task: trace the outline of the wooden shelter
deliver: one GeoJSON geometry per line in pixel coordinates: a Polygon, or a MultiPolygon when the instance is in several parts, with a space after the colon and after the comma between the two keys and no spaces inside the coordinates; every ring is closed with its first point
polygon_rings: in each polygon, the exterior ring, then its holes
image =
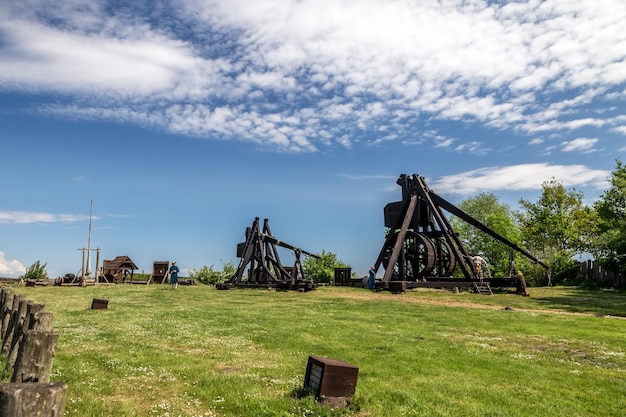
{"type": "Polygon", "coordinates": [[[118,256],[112,260],[103,260],[103,268],[102,279],[109,283],[113,282],[120,283],[132,282],[134,273],[134,271],[138,269],[137,265],[127,256],[118,256]]]}
{"type": "Polygon", "coordinates": [[[153,271],[147,283],[165,284],[169,282],[169,261],[153,261],[153,271]]]}

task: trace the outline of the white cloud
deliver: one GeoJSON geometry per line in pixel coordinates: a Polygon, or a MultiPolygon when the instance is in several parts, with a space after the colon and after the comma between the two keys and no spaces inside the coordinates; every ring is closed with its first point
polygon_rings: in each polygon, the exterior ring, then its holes
{"type": "Polygon", "coordinates": [[[287,151],[310,152],[336,143],[349,148],[362,131],[374,131],[383,124],[402,131],[386,139],[409,140],[412,123],[417,125],[422,118],[475,122],[499,129],[513,129],[528,132],[550,132],[592,126],[613,126],[614,118],[589,118],[584,110],[589,104],[610,105],[611,94],[626,82],[626,3],[621,0],[568,1],[555,0],[505,3],[444,1],[306,0],[213,0],[175,1],[168,7],[156,5],[147,13],[139,3],[117,13],[102,1],[67,1],[56,7],[42,0],[0,4],[0,89],[53,92],[70,95],[72,104],[55,103],[40,108],[63,116],[102,118],[144,124],[187,135],[245,140],[287,151]],[[552,95],[560,95],[555,104],[552,95]]]}
{"type": "Polygon", "coordinates": [[[591,186],[597,188],[603,188],[607,186],[607,182],[610,172],[603,170],[594,170],[582,165],[551,165],[543,163],[524,164],[501,167],[487,167],[441,178],[433,183],[431,188],[440,194],[472,195],[484,192],[511,190],[540,190],[543,183],[553,178],[567,187],[582,186],[591,186]]]}
{"type": "Polygon", "coordinates": [[[344,174],[340,174],[340,176],[348,180],[360,181],[365,180],[376,180],[380,179],[388,181],[389,180],[395,180],[396,178],[397,177],[392,177],[385,175],[364,175],[344,174]]]}
{"type": "Polygon", "coordinates": [[[456,140],[452,138],[438,137],[439,138],[435,138],[435,147],[438,148],[448,148],[452,146],[452,145],[455,141],[456,140]]]}
{"type": "Polygon", "coordinates": [[[153,94],[167,89],[170,94],[175,88],[180,73],[188,73],[194,67],[196,59],[188,47],[179,41],[169,39],[153,33],[143,33],[137,38],[130,38],[100,34],[89,34],[63,31],[34,22],[14,21],[0,23],[0,31],[5,33],[14,47],[4,52],[4,56],[0,61],[0,82],[6,84],[23,85],[27,88],[42,88],[49,91],[97,91],[103,95],[118,95],[153,94]]]}
{"type": "Polygon", "coordinates": [[[626,135],[626,126],[618,126],[610,130],[621,134],[626,135]]]}
{"type": "Polygon", "coordinates": [[[9,260],[5,259],[5,253],[0,250],[0,277],[13,278],[17,278],[22,275],[26,272],[26,267],[17,260],[9,260]]]}
{"type": "Polygon", "coordinates": [[[485,147],[482,143],[475,141],[470,141],[472,142],[463,143],[456,146],[454,150],[458,152],[468,152],[475,155],[484,155],[491,151],[491,149],[485,147]]]}
{"type": "Polygon", "coordinates": [[[590,152],[594,150],[594,146],[599,140],[595,138],[578,138],[571,141],[566,141],[561,143],[562,149],[565,152],[579,151],[582,152],[590,152]]]}
{"type": "Polygon", "coordinates": [[[37,212],[13,211],[0,211],[0,224],[4,223],[13,224],[40,223],[50,223],[54,222],[69,223],[88,220],[90,216],[69,214],[57,214],[37,212]]]}
{"type": "Polygon", "coordinates": [[[564,124],[567,128],[572,129],[577,129],[583,127],[589,126],[593,126],[600,127],[606,123],[606,121],[597,119],[589,118],[584,119],[572,120],[565,123],[564,124]]]}

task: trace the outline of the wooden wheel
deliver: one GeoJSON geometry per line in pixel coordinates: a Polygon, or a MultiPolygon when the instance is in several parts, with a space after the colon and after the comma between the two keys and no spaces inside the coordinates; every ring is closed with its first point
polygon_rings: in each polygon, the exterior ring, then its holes
{"type": "Polygon", "coordinates": [[[433,239],[436,253],[436,258],[435,267],[433,271],[433,276],[444,277],[448,277],[452,275],[456,266],[456,260],[449,244],[443,237],[438,237],[433,239]]]}
{"type": "Polygon", "coordinates": [[[393,233],[388,236],[383,249],[383,256],[382,263],[386,271],[389,267],[393,267],[392,280],[399,280],[410,281],[420,279],[429,275],[434,270],[436,257],[435,247],[433,243],[429,238],[422,234],[411,231],[407,231],[400,253],[397,260],[393,266],[389,265],[391,256],[398,237],[398,233],[393,233]]]}

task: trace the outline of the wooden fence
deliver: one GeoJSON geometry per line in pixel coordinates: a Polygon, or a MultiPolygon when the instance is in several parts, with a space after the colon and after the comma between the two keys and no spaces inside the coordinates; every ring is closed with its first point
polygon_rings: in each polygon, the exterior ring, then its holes
{"type": "Polygon", "coordinates": [[[609,270],[605,268],[597,262],[591,260],[579,263],[579,272],[588,282],[595,283],[601,286],[608,288],[622,289],[626,288],[626,277],[609,270]]]}
{"type": "Polygon", "coordinates": [[[68,386],[64,383],[50,383],[50,375],[59,333],[52,330],[52,313],[44,311],[45,305],[32,302],[4,287],[0,287],[1,355],[6,358],[6,370],[9,371],[11,383],[0,383],[0,416],[29,417],[27,416],[59,417],[64,414],[68,386]]]}

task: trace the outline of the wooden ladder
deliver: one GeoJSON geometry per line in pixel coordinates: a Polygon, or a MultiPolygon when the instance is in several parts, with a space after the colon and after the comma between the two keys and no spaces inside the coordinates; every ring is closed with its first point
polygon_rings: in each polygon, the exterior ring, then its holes
{"type": "Polygon", "coordinates": [[[477,294],[486,295],[491,295],[493,294],[491,289],[489,283],[485,282],[481,283],[474,283],[473,286],[474,290],[477,294]]]}

